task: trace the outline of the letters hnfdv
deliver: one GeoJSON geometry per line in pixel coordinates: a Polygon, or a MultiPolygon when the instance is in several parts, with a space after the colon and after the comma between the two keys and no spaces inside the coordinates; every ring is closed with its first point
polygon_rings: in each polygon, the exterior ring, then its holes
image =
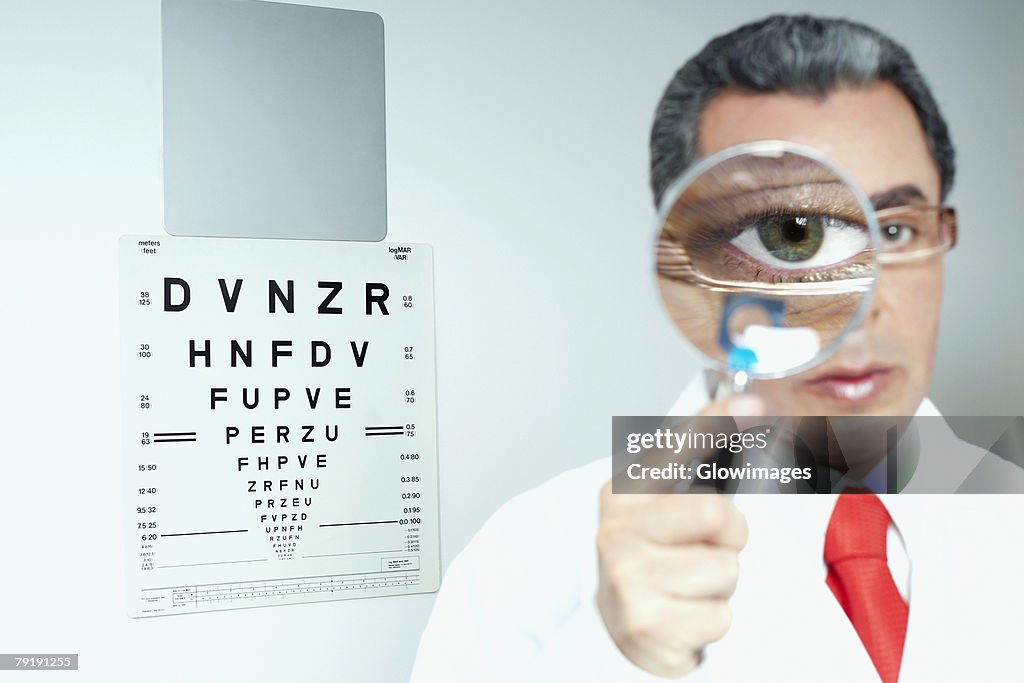
{"type": "MultiPolygon", "coordinates": [[[[186,311],[192,302],[192,289],[190,283],[182,278],[166,276],[163,280],[163,311],[177,314],[186,311]]],[[[287,280],[283,289],[278,281],[269,279],[267,290],[267,311],[271,314],[294,314],[296,305],[295,280],[287,280]]],[[[343,289],[343,281],[317,281],[317,288],[321,290],[316,311],[318,315],[342,315],[346,312],[339,299],[343,289]]],[[[363,289],[364,316],[391,315],[386,304],[391,291],[383,282],[365,282],[363,289]]],[[[218,282],[220,295],[226,314],[236,313],[244,281],[236,278],[230,288],[225,278],[219,278],[218,282]]],[[[253,367],[253,340],[242,341],[231,339],[229,353],[231,367],[253,367]]],[[[211,340],[189,339],[189,367],[196,367],[198,362],[209,368],[212,364],[211,340]]],[[[309,367],[324,367],[331,363],[333,350],[330,344],[323,340],[312,340],[309,344],[309,367]]],[[[293,356],[293,340],[273,340],[270,344],[271,367],[278,367],[281,359],[293,356]]],[[[363,367],[369,346],[369,341],[350,340],[349,345],[356,367],[363,367]]]]}

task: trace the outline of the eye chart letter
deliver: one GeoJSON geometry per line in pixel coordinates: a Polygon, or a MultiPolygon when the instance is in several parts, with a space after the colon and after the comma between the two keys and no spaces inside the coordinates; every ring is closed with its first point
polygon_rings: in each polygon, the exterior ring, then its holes
{"type": "Polygon", "coordinates": [[[439,580],[434,324],[432,254],[428,245],[165,237],[125,236],[120,241],[120,288],[123,460],[128,614],[133,617],[435,591],[439,580]]]}

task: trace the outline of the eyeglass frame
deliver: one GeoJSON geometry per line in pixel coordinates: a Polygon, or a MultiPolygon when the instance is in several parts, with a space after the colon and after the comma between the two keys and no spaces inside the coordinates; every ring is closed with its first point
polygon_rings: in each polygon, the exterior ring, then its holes
{"type": "Polygon", "coordinates": [[[886,214],[893,214],[910,209],[918,211],[937,211],[941,238],[948,234],[948,241],[944,240],[940,244],[910,252],[889,252],[879,249],[876,258],[879,265],[912,263],[939,254],[946,253],[956,246],[958,239],[958,227],[956,211],[954,207],[946,205],[905,205],[875,210],[875,216],[881,232],[886,214]]]}

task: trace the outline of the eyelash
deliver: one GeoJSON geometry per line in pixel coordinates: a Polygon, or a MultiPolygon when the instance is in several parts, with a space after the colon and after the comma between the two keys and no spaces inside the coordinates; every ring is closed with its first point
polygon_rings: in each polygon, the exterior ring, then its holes
{"type": "Polygon", "coordinates": [[[863,268],[851,267],[840,270],[834,268],[818,269],[777,269],[762,263],[755,264],[750,258],[734,247],[728,246],[730,251],[723,256],[723,266],[727,268],[732,267],[753,268],[754,274],[753,281],[763,281],[773,284],[799,282],[821,282],[848,279],[864,275],[863,268]],[[762,275],[767,278],[762,280],[762,275]]]}
{"type": "MultiPolygon", "coordinates": [[[[719,230],[713,233],[705,228],[695,232],[694,237],[706,241],[705,249],[727,249],[721,255],[723,268],[741,267],[754,269],[754,280],[777,284],[785,282],[812,282],[831,281],[863,275],[863,267],[852,266],[845,269],[828,268],[808,269],[778,269],[761,262],[756,262],[731,244],[732,240],[747,230],[752,228],[759,221],[771,218],[784,218],[800,213],[799,209],[772,207],[766,208],[744,214],[741,218],[732,221],[737,227],[727,231],[719,230]],[[761,280],[762,276],[767,276],[767,280],[761,280]]],[[[829,217],[866,229],[856,217],[844,217],[837,212],[828,214],[829,217]]],[[[667,233],[670,240],[677,245],[682,246],[682,242],[674,235],[667,233]]]]}
{"type": "MultiPolygon", "coordinates": [[[[694,236],[700,239],[705,239],[709,243],[727,243],[759,221],[770,218],[783,218],[801,214],[802,209],[767,207],[763,209],[743,214],[740,218],[734,220],[736,227],[728,232],[720,231],[714,234],[710,234],[704,229],[696,231],[694,236]]],[[[841,215],[837,213],[822,214],[831,218],[836,219],[861,228],[867,229],[857,217],[841,215]]],[[[680,241],[673,236],[675,240],[680,241]]]]}

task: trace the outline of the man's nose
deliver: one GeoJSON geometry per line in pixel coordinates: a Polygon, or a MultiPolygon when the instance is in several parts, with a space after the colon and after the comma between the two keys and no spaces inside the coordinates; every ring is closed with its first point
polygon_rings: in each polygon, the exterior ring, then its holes
{"type": "Polygon", "coordinates": [[[896,279],[887,267],[879,267],[876,274],[875,285],[867,313],[861,325],[868,328],[876,326],[892,313],[894,297],[898,297],[901,293],[896,290],[896,279]]]}
{"type": "Polygon", "coordinates": [[[867,310],[859,325],[847,334],[836,352],[844,363],[854,366],[868,363],[873,358],[874,350],[878,340],[879,327],[891,315],[893,296],[898,296],[899,292],[894,290],[895,283],[892,275],[880,272],[876,279],[867,310]]]}

